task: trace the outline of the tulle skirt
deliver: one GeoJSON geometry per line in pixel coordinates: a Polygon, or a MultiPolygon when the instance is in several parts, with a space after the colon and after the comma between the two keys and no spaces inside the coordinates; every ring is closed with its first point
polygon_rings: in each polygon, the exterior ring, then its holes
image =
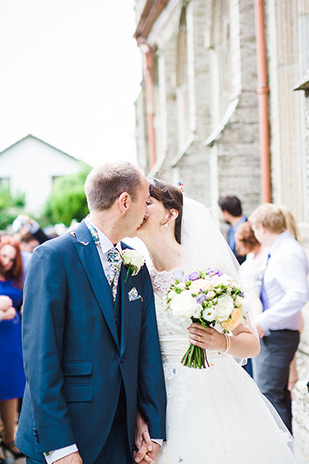
{"type": "Polygon", "coordinates": [[[180,360],[188,347],[188,343],[175,337],[165,337],[161,342],[167,391],[167,440],[161,448],[155,464],[249,464],[290,464],[302,461],[300,457],[296,458],[293,439],[269,401],[262,395],[253,380],[235,360],[228,355],[207,351],[207,357],[212,367],[204,369],[195,369],[182,366],[180,360]]]}

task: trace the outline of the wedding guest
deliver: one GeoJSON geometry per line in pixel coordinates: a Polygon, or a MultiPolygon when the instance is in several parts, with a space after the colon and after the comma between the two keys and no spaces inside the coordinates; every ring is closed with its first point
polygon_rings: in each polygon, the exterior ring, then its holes
{"type": "Polygon", "coordinates": [[[267,248],[261,245],[256,238],[250,222],[246,221],[240,225],[239,229],[235,232],[235,246],[239,254],[246,257],[245,261],[241,264],[240,270],[241,278],[247,292],[250,292],[250,297],[253,293],[253,297],[255,300],[256,312],[260,313],[262,309],[259,297],[261,288],[262,276],[265,269],[267,257],[267,248]]]}
{"type": "MultiPolygon", "coordinates": [[[[292,236],[301,244],[300,232],[295,218],[291,211],[286,207],[280,205],[280,209],[284,216],[286,221],[287,229],[292,236]]],[[[297,363],[297,353],[296,353],[290,365],[289,373],[289,377],[288,388],[292,396],[292,392],[299,378],[298,376],[297,363]]],[[[301,324],[300,333],[302,332],[304,324],[304,319],[302,315],[302,320],[301,324]]]]}
{"type": "MultiPolygon", "coordinates": [[[[240,256],[246,256],[245,260],[240,267],[240,274],[246,295],[250,301],[251,310],[255,316],[262,312],[262,305],[259,297],[261,288],[262,275],[265,269],[267,257],[267,248],[263,247],[257,240],[255,236],[250,222],[246,221],[241,224],[235,234],[235,247],[240,256]]],[[[244,367],[247,372],[253,377],[251,358],[244,367]]]]}
{"type": "Polygon", "coordinates": [[[20,245],[23,267],[23,283],[26,277],[28,268],[31,260],[32,254],[35,248],[46,241],[50,239],[41,228],[38,222],[32,218],[24,214],[21,214],[13,221],[12,226],[12,232],[17,240],[19,241],[20,245]]]}
{"type": "MultiPolygon", "coordinates": [[[[25,378],[23,368],[21,338],[21,323],[20,316],[17,311],[13,318],[9,320],[1,319],[0,324],[0,409],[4,429],[1,443],[1,447],[4,453],[10,451],[16,458],[22,456],[18,449],[14,444],[15,424],[18,407],[18,399],[22,398],[25,384],[25,378]]],[[[22,299],[22,261],[18,242],[10,236],[2,236],[0,243],[0,295],[8,297],[6,302],[2,300],[2,310],[5,314],[13,308],[18,309],[21,307],[22,299]]]]}
{"type": "Polygon", "coordinates": [[[46,241],[50,239],[41,228],[38,222],[32,218],[28,216],[23,214],[18,216],[12,223],[12,232],[15,234],[19,234],[20,239],[27,234],[31,234],[34,240],[35,239],[40,245],[46,241]]]}
{"type": "Polygon", "coordinates": [[[14,309],[12,305],[13,304],[11,299],[5,295],[1,295],[0,298],[0,321],[3,320],[10,320],[14,318],[16,313],[15,307],[14,309]]]}
{"type": "Polygon", "coordinates": [[[285,218],[287,229],[292,236],[300,243],[301,243],[300,232],[295,218],[293,214],[288,208],[284,206],[280,206],[280,209],[283,214],[285,218]]]}
{"type": "Polygon", "coordinates": [[[243,214],[242,209],[241,201],[235,196],[226,196],[220,198],[218,203],[221,210],[222,220],[226,223],[230,225],[227,238],[228,243],[234,254],[240,264],[245,261],[245,256],[240,254],[237,251],[235,244],[235,234],[238,229],[243,222],[247,221],[247,217],[243,214]]]}
{"type": "Polygon", "coordinates": [[[302,247],[287,230],[286,220],[281,210],[273,204],[263,204],[254,211],[249,218],[258,241],[264,246],[269,248],[268,261],[262,281],[261,294],[261,299],[263,306],[263,312],[256,318],[258,331],[261,341],[261,352],[254,361],[254,377],[261,391],[270,401],[274,406],[290,431],[292,431],[291,395],[288,386],[289,366],[296,352],[299,342],[299,332],[301,325],[301,310],[308,300],[309,292],[307,277],[308,271],[308,260],[302,247]]]}

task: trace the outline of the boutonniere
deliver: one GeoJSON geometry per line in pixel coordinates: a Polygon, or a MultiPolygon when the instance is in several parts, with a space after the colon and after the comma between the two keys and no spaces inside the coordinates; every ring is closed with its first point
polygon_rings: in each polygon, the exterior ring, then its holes
{"type": "Polygon", "coordinates": [[[133,276],[137,275],[140,270],[143,266],[145,262],[144,258],[140,253],[133,249],[124,249],[126,250],[122,250],[122,258],[124,266],[127,268],[127,273],[125,278],[125,282],[127,281],[129,274],[130,270],[133,276]]]}

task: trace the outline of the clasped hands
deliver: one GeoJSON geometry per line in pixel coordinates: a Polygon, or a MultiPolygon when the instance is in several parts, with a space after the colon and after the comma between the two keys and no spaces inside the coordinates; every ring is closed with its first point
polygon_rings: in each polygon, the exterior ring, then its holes
{"type": "Polygon", "coordinates": [[[160,448],[160,445],[157,443],[152,441],[150,437],[148,427],[146,423],[141,415],[138,410],[137,415],[136,423],[135,442],[136,449],[133,453],[133,457],[136,463],[141,464],[154,463],[160,448]]]}

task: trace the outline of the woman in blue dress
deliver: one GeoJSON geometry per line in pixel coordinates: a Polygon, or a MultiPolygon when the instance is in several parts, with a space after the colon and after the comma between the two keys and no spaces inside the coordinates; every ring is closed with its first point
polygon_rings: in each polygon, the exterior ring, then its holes
{"type": "Polygon", "coordinates": [[[17,310],[14,318],[10,320],[0,320],[0,406],[1,416],[4,428],[1,445],[4,452],[9,451],[16,457],[20,456],[19,450],[14,444],[15,424],[18,407],[18,399],[22,398],[25,385],[25,377],[23,368],[21,334],[21,320],[18,311],[21,307],[22,301],[22,261],[18,242],[9,236],[2,236],[0,240],[0,295],[4,295],[10,298],[11,302],[11,306],[17,310]]]}

